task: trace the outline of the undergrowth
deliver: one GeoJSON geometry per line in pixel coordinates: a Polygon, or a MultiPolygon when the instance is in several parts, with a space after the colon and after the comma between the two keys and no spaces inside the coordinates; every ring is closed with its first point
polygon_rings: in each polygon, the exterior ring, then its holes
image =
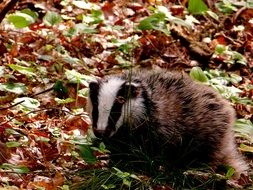
{"type": "MultiPolygon", "coordinates": [[[[102,168],[79,171],[78,174],[81,178],[79,182],[74,184],[70,189],[79,190],[84,189],[91,190],[116,189],[123,190],[127,189],[134,190],[141,190],[152,189],[156,190],[161,189],[171,189],[175,190],[186,189],[193,189],[200,190],[213,189],[217,190],[222,189],[227,189],[227,185],[226,181],[228,178],[223,175],[215,173],[210,167],[203,165],[197,168],[190,168],[192,167],[183,168],[173,167],[174,164],[169,163],[162,157],[150,157],[147,152],[139,148],[131,146],[130,151],[126,151],[121,154],[113,154],[113,148],[112,150],[110,160],[107,167],[102,168]]],[[[112,147],[108,147],[110,151],[112,147]]]]}

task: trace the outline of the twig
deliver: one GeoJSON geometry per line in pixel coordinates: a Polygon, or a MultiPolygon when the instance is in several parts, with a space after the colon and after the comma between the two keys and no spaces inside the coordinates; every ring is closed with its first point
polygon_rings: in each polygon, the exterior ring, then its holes
{"type": "Polygon", "coordinates": [[[26,100],[22,100],[22,101],[16,103],[12,105],[5,107],[0,107],[0,110],[8,109],[16,106],[24,102],[26,100]]]}
{"type": "MultiPolygon", "coordinates": [[[[0,110],[8,109],[16,106],[26,101],[24,100],[21,101],[16,103],[12,105],[5,107],[0,107],[0,110]]],[[[32,98],[39,95],[52,90],[54,88],[52,87],[50,88],[45,90],[37,93],[30,96],[28,97],[32,98]]]]}

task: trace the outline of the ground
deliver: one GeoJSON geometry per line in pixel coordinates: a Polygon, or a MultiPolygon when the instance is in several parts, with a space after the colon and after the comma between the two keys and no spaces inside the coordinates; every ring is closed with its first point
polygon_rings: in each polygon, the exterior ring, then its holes
{"type": "Polygon", "coordinates": [[[0,116],[0,187],[7,189],[144,189],[196,189],[253,188],[251,179],[252,175],[253,129],[253,7],[252,1],[216,0],[184,0],[180,1],[156,0],[129,1],[115,0],[102,1],[94,0],[87,1],[59,0],[35,1],[31,0],[17,1],[5,1],[0,3],[0,116]],[[108,151],[102,142],[96,146],[91,143],[92,135],[89,118],[85,109],[87,98],[87,84],[92,78],[120,72],[134,67],[156,68],[158,67],[188,72],[193,79],[215,88],[222,96],[230,101],[237,113],[237,120],[234,127],[239,150],[244,154],[251,168],[248,174],[243,175],[238,179],[233,179],[233,169],[229,168],[217,174],[209,170],[197,170],[175,171],[165,175],[162,168],[157,176],[149,176],[108,165],[108,151]]]}

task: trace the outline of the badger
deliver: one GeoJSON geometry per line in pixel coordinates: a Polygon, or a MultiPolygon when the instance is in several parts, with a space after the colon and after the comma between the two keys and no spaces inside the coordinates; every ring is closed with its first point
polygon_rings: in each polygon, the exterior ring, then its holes
{"type": "Polygon", "coordinates": [[[141,153],[136,150],[142,150],[148,158],[159,165],[169,163],[168,165],[177,167],[181,166],[188,167],[205,164],[215,168],[221,165],[227,165],[233,167],[237,176],[247,171],[248,167],[242,155],[238,152],[232,128],[235,120],[235,113],[231,105],[209,86],[193,81],[187,74],[175,71],[168,71],[163,69],[157,70],[148,70],[141,69],[137,70],[131,70],[120,74],[110,75],[89,83],[88,111],[92,122],[92,128],[95,136],[102,139],[111,152],[111,158],[119,158],[126,162],[126,160],[137,163],[137,167],[140,166],[141,153]]]}

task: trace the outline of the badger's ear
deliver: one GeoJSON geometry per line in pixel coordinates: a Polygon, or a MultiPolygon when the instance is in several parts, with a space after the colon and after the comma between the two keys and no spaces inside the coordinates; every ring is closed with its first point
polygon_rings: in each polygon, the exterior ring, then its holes
{"type": "Polygon", "coordinates": [[[130,96],[128,95],[130,95],[131,98],[134,98],[139,96],[141,92],[141,84],[139,83],[131,82],[127,82],[126,84],[125,82],[125,87],[126,93],[125,91],[126,95],[130,96]]]}

